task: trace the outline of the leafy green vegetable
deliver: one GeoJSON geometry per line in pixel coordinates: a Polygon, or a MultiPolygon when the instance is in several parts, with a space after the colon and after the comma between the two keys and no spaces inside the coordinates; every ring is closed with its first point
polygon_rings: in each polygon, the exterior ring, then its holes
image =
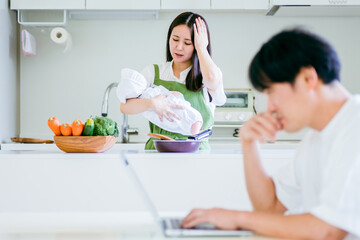
{"type": "Polygon", "coordinates": [[[93,135],[96,136],[106,136],[111,135],[117,137],[119,136],[119,132],[118,127],[116,122],[109,118],[105,117],[95,117],[94,119],[93,117],[94,123],[94,131],[93,135]]]}

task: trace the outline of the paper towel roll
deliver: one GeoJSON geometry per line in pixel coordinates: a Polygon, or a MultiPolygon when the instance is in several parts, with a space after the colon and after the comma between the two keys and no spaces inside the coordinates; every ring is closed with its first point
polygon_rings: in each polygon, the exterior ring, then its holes
{"type": "Polygon", "coordinates": [[[65,46],[63,52],[64,53],[68,52],[71,50],[72,46],[72,40],[71,35],[66,29],[59,27],[52,29],[50,36],[51,40],[57,44],[63,46],[65,46]]]}

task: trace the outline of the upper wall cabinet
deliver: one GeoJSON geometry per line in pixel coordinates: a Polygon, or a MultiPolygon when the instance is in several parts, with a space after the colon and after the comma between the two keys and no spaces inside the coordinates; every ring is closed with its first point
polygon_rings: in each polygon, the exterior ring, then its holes
{"type": "Polygon", "coordinates": [[[160,0],[86,0],[86,9],[93,10],[99,9],[106,10],[156,10],[160,9],[160,0]]]}
{"type": "Polygon", "coordinates": [[[85,0],[11,0],[10,3],[10,8],[15,10],[18,9],[62,9],[60,10],[69,9],[85,9],[85,0]]]}
{"type": "Polygon", "coordinates": [[[211,5],[212,9],[217,9],[236,10],[242,10],[240,9],[247,10],[267,10],[269,7],[269,0],[250,0],[252,1],[246,0],[211,0],[212,4],[211,5]]]}
{"type": "MultiPolygon", "coordinates": [[[[180,10],[189,9],[210,9],[211,7],[210,0],[161,0],[161,9],[182,9],[180,10]]],[[[221,1],[223,0],[218,0],[221,1]]]]}
{"type": "Polygon", "coordinates": [[[11,9],[19,9],[23,10],[30,9],[34,9],[43,10],[47,9],[60,10],[84,9],[93,10],[161,10],[159,9],[168,10],[191,10],[195,9],[204,10],[265,10],[269,9],[269,0],[10,0],[11,9]]]}

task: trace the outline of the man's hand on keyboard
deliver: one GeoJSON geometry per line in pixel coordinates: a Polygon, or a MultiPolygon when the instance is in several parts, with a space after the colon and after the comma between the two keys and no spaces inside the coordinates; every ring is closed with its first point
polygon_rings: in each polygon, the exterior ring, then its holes
{"type": "Polygon", "coordinates": [[[186,228],[192,228],[200,224],[205,223],[209,223],[215,226],[220,229],[229,230],[235,230],[239,229],[239,227],[234,220],[241,216],[241,212],[234,210],[229,210],[218,208],[214,208],[210,209],[194,209],[186,216],[181,225],[181,227],[186,228]]]}

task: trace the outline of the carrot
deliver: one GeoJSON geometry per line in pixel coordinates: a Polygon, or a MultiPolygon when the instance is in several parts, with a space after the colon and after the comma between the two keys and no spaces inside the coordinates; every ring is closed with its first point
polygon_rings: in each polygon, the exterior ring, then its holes
{"type": "Polygon", "coordinates": [[[62,135],[60,129],[60,125],[61,125],[59,120],[57,119],[59,118],[54,117],[50,117],[47,122],[49,127],[53,132],[56,136],[60,136],[62,135]]]}
{"type": "Polygon", "coordinates": [[[80,136],[82,134],[84,126],[84,123],[80,120],[76,119],[72,124],[72,135],[75,136],[80,136]]]}
{"type": "Polygon", "coordinates": [[[70,124],[68,123],[64,123],[60,126],[60,130],[63,136],[71,136],[72,134],[72,128],[70,124]]]}

